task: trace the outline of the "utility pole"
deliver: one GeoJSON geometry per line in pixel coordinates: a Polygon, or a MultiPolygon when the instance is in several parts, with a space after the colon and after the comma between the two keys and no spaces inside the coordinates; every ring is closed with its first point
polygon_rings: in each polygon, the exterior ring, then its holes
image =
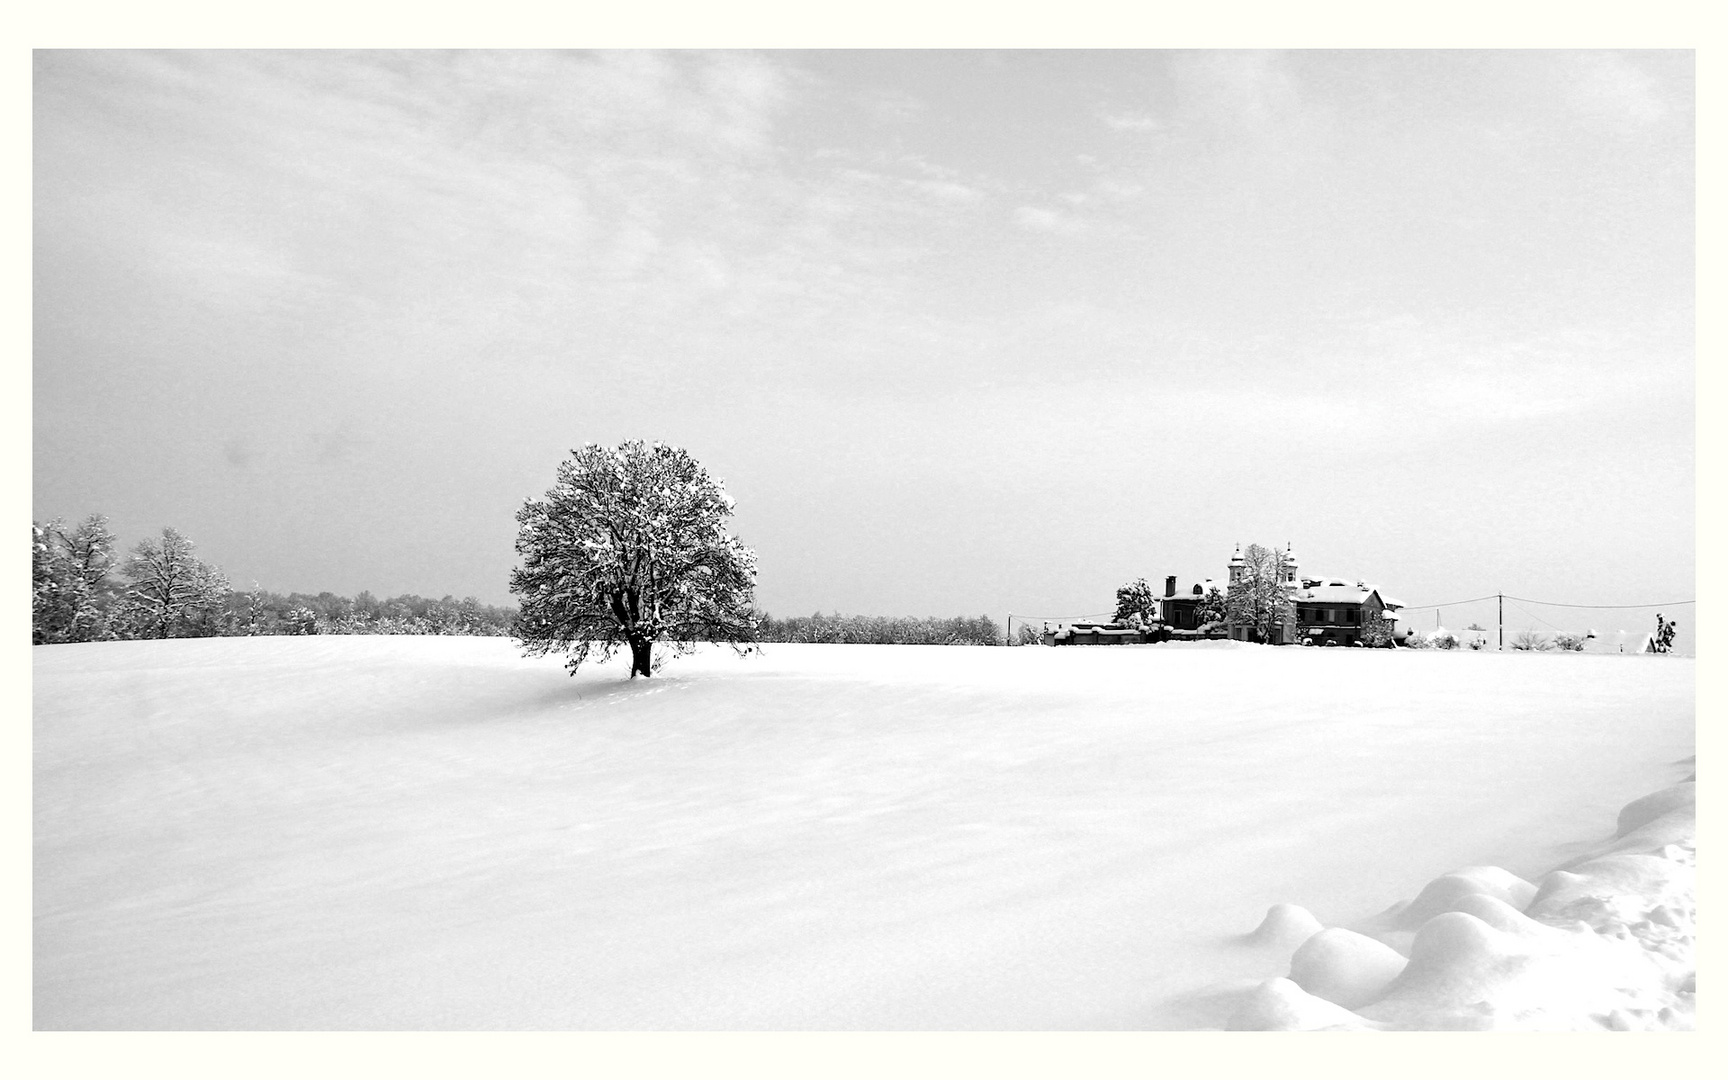
{"type": "Polygon", "coordinates": [[[1497,611],[1498,640],[1497,651],[1503,651],[1504,647],[1503,632],[1503,594],[1497,594],[1498,613],[1497,611]]]}
{"type": "Polygon", "coordinates": [[[1005,634],[1005,646],[1012,646],[1012,613],[1008,613],[1005,634]]]}

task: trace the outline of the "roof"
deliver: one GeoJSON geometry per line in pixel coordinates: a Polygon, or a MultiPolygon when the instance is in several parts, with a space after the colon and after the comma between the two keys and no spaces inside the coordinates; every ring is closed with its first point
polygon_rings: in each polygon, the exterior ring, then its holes
{"type": "Polygon", "coordinates": [[[1363,604],[1372,596],[1377,596],[1377,590],[1370,588],[1365,589],[1352,585],[1321,585],[1313,588],[1296,591],[1295,599],[1306,603],[1363,604]]]}

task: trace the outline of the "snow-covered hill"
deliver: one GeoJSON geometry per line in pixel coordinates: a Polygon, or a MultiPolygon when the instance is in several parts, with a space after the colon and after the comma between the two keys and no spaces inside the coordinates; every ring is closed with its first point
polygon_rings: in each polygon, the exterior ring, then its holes
{"type": "Polygon", "coordinates": [[[631,683],[621,660],[568,679],[555,659],[523,659],[503,639],[399,638],[219,639],[37,647],[34,651],[35,1024],[39,1028],[1127,1028],[1364,1026],[1684,1026],[1690,938],[1689,810],[1665,795],[1653,854],[1671,869],[1590,864],[1586,857],[1643,834],[1618,818],[1625,805],[1693,772],[1693,661],[1672,657],[1301,650],[1232,645],[1075,649],[777,645],[747,660],[714,648],[631,683]],[[1541,978],[1626,980],[1645,944],[1661,971],[1636,970],[1663,1002],[1543,994],[1541,978]],[[1568,953],[1556,936],[1596,925],[1599,950],[1568,953]],[[1615,909],[1614,896],[1655,896],[1647,910],[1615,909]]]}

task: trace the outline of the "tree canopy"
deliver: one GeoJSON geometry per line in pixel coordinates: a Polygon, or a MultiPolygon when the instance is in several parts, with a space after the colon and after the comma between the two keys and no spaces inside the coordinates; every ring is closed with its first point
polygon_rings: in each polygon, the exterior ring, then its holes
{"type": "Polygon", "coordinates": [[[1295,610],[1291,595],[1284,582],[1287,564],[1283,552],[1251,543],[1244,551],[1240,576],[1229,584],[1226,601],[1230,625],[1248,628],[1256,641],[1275,642],[1283,627],[1295,624],[1295,610]]]}
{"type": "Polygon", "coordinates": [[[1216,585],[1210,585],[1197,608],[1196,617],[1199,628],[1206,629],[1226,623],[1228,614],[1226,597],[1216,585]]]}
{"type": "Polygon", "coordinates": [[[117,540],[104,516],[92,514],[73,528],[58,519],[33,524],[33,640],[36,644],[101,640],[114,636],[115,587],[111,575],[118,561],[117,540]]]}
{"type": "Polygon", "coordinates": [[[1116,589],[1116,607],[1112,617],[1114,622],[1145,627],[1161,620],[1157,598],[1143,577],[1116,589]]]}
{"type": "Polygon", "coordinates": [[[517,514],[519,567],[511,573],[510,590],[520,598],[517,638],[531,656],[563,651],[571,674],[597,649],[602,662],[622,643],[631,648],[631,676],[652,674],[652,644],[666,640],[678,654],[697,641],[727,641],[744,653],[752,649],[758,627],[752,611],[755,570],[755,554],[725,529],[734,504],[718,482],[685,450],[662,444],[631,441],[612,449],[589,443],[559,465],[556,484],[542,498],[528,500],[517,514]]]}
{"type": "Polygon", "coordinates": [[[129,582],[124,596],[129,617],[139,626],[140,636],[164,638],[185,635],[202,635],[213,631],[208,624],[222,608],[231,586],[219,569],[195,558],[193,543],[171,527],[163,528],[160,540],[145,540],[135,547],[122,569],[129,582]]]}

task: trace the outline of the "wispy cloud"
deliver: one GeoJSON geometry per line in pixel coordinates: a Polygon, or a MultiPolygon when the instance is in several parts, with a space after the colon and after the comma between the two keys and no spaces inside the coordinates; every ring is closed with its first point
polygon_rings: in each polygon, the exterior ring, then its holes
{"type": "Polygon", "coordinates": [[[1052,209],[1028,206],[1021,206],[1014,209],[1011,216],[1016,225],[1028,231],[1067,236],[1077,235],[1085,230],[1085,222],[1075,215],[1052,209]]]}
{"type": "Polygon", "coordinates": [[[1100,116],[1103,123],[1109,130],[1117,132],[1155,132],[1165,130],[1166,123],[1151,114],[1106,112],[1100,116]]]}
{"type": "Polygon", "coordinates": [[[1642,127],[1657,123],[1670,115],[1671,107],[1660,90],[1656,79],[1625,55],[1612,52],[1587,52],[1567,56],[1569,70],[1564,74],[1564,93],[1576,109],[1593,119],[1634,127],[1642,127]]]}

